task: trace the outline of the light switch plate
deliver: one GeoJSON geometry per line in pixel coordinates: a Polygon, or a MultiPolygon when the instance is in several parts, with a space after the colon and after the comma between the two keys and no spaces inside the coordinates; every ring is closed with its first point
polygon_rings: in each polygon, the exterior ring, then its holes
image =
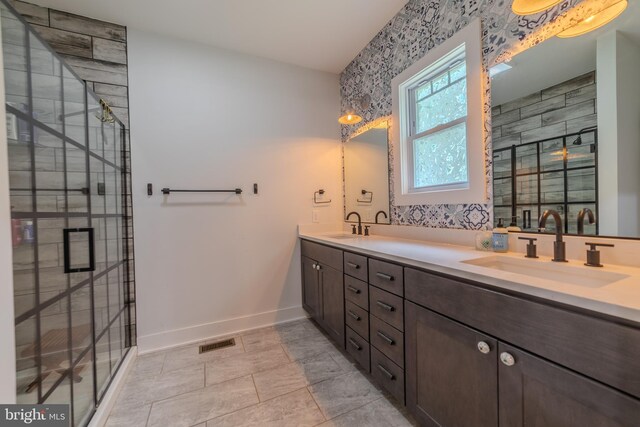
{"type": "Polygon", "coordinates": [[[312,213],[312,222],[314,223],[318,223],[320,222],[319,217],[319,211],[317,210],[313,210],[312,213]]]}

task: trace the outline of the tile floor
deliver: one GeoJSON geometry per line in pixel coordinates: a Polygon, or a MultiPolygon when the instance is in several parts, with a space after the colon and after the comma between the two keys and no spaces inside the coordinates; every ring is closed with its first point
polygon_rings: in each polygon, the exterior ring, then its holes
{"type": "Polygon", "coordinates": [[[147,354],[137,358],[107,422],[107,427],[166,427],[271,426],[343,426],[347,427],[382,426],[409,426],[417,424],[363,374],[349,357],[345,356],[330,342],[310,320],[302,320],[246,332],[234,337],[237,345],[198,355],[198,344],[147,354]]]}

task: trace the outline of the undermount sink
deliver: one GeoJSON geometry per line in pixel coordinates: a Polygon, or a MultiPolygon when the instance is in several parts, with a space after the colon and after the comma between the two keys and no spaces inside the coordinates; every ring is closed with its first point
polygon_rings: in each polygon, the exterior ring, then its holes
{"type": "Polygon", "coordinates": [[[350,239],[359,237],[358,235],[348,234],[335,234],[331,235],[325,235],[325,237],[336,239],[350,239]]]}
{"type": "Polygon", "coordinates": [[[467,264],[513,273],[569,284],[592,288],[597,288],[605,286],[628,277],[622,274],[608,272],[596,269],[581,268],[564,264],[530,259],[523,259],[500,256],[485,257],[467,260],[462,262],[467,264]]]}

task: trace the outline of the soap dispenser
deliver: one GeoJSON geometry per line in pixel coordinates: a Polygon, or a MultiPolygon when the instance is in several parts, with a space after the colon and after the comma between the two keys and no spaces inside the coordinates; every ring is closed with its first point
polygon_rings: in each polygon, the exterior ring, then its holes
{"type": "Polygon", "coordinates": [[[494,228],[492,236],[493,248],[495,252],[508,252],[508,231],[505,227],[502,218],[500,218],[496,228],[494,228]]]}
{"type": "Polygon", "coordinates": [[[507,228],[507,231],[510,232],[521,232],[522,230],[517,224],[517,222],[518,216],[512,216],[511,219],[512,219],[511,222],[507,228]]]}

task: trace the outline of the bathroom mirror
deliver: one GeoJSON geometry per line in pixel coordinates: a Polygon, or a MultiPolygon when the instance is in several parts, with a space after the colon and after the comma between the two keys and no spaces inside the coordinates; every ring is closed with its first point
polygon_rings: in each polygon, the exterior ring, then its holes
{"type": "MultiPolygon", "coordinates": [[[[378,125],[348,140],[344,145],[345,210],[345,215],[355,211],[360,215],[363,223],[372,223],[389,224],[389,174],[388,151],[388,122],[384,121],[378,125]]],[[[347,220],[351,222],[357,222],[357,216],[353,215],[347,220]]]]}
{"type": "MultiPolygon", "coordinates": [[[[526,232],[538,232],[538,219],[544,210],[552,209],[561,213],[564,233],[635,238],[640,238],[640,77],[640,4],[630,2],[627,10],[615,20],[596,31],[574,38],[552,38],[516,56],[509,62],[493,67],[491,87],[494,171],[493,185],[495,223],[503,217],[507,226],[513,221],[526,232]],[[590,224],[590,211],[595,222],[590,224]]],[[[548,221],[546,232],[554,229],[553,221],[548,221]]]]}

